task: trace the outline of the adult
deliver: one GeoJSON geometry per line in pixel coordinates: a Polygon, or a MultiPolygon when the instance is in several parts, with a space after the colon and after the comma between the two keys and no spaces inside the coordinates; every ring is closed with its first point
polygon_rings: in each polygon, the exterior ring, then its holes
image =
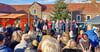
{"type": "Polygon", "coordinates": [[[61,20],[59,26],[60,33],[61,35],[64,31],[64,25],[63,20],[61,20]]]}
{"type": "Polygon", "coordinates": [[[55,21],[52,21],[52,30],[55,30],[55,21]]]}
{"type": "Polygon", "coordinates": [[[80,30],[80,34],[77,39],[77,44],[78,44],[80,39],[82,38],[82,34],[84,34],[84,30],[80,30]]]}
{"type": "Polygon", "coordinates": [[[37,49],[38,41],[34,39],[31,43],[30,42],[27,48],[26,48],[24,52],[38,52],[37,49]]]}
{"type": "Polygon", "coordinates": [[[47,25],[50,30],[52,27],[52,22],[50,20],[47,25]]]}
{"type": "Polygon", "coordinates": [[[63,48],[63,52],[82,52],[82,51],[78,49],[76,42],[72,39],[68,41],[67,45],[63,48]]]}
{"type": "Polygon", "coordinates": [[[56,39],[52,38],[48,38],[43,41],[41,46],[42,52],[60,52],[60,47],[59,43],[56,39]]]}
{"type": "Polygon", "coordinates": [[[36,27],[36,31],[40,31],[40,27],[41,29],[40,24],[40,20],[37,20],[36,27]]]}
{"type": "Polygon", "coordinates": [[[29,24],[26,24],[24,25],[25,29],[25,31],[27,34],[30,29],[31,28],[27,25],[29,24]]]}
{"type": "Polygon", "coordinates": [[[88,36],[87,34],[82,34],[82,37],[79,41],[79,43],[83,52],[91,52],[91,48],[92,46],[89,41],[88,36]]]}
{"type": "Polygon", "coordinates": [[[43,30],[47,30],[47,25],[45,23],[43,26],[43,30]]]}
{"type": "Polygon", "coordinates": [[[10,23],[7,27],[7,32],[12,36],[13,31],[10,23]]]}
{"type": "Polygon", "coordinates": [[[44,24],[43,20],[40,20],[40,30],[42,31],[43,30],[43,26],[44,24]]]}
{"type": "Polygon", "coordinates": [[[14,49],[14,52],[24,52],[26,48],[27,48],[29,43],[30,43],[30,36],[27,34],[23,34],[22,38],[19,44],[16,45],[14,49]]]}
{"type": "Polygon", "coordinates": [[[0,33],[4,32],[2,25],[0,23],[0,33]]]}
{"type": "MultiPolygon", "coordinates": [[[[77,27],[78,27],[76,23],[78,23],[74,20],[73,19],[72,26],[72,27],[69,28],[74,31],[72,32],[75,34],[77,34],[77,27]]],[[[70,25],[71,26],[71,22],[70,25]]]]}
{"type": "Polygon", "coordinates": [[[48,38],[53,37],[54,33],[55,34],[53,30],[47,30],[47,35],[42,36],[41,40],[42,38],[41,42],[40,42],[38,47],[38,51],[41,51],[41,47],[42,41],[43,41],[48,38]]]}
{"type": "Polygon", "coordinates": [[[10,45],[10,49],[11,47],[13,51],[15,47],[18,43],[20,43],[22,35],[22,31],[18,30],[19,31],[14,31],[12,35],[12,40],[10,45]]]}
{"type": "Polygon", "coordinates": [[[59,21],[57,20],[55,24],[56,33],[59,33],[59,21]]]}
{"type": "Polygon", "coordinates": [[[1,33],[0,35],[0,52],[11,52],[13,51],[9,48],[5,46],[4,47],[5,40],[3,35],[1,33]]]}
{"type": "Polygon", "coordinates": [[[84,33],[88,35],[89,41],[92,45],[92,49],[93,47],[92,51],[95,52],[95,49],[94,48],[99,45],[98,37],[96,33],[92,30],[92,25],[88,25],[87,27],[87,31],[84,33]]]}
{"type": "Polygon", "coordinates": [[[59,39],[61,39],[61,42],[60,42],[63,49],[64,45],[65,47],[67,43],[70,39],[69,33],[70,32],[66,31],[61,35],[63,36],[59,39]]]}
{"type": "Polygon", "coordinates": [[[14,30],[17,31],[17,30],[21,30],[20,25],[21,24],[16,24],[16,26],[14,30]]]}
{"type": "Polygon", "coordinates": [[[66,19],[65,27],[65,31],[69,31],[70,29],[70,24],[68,19],[66,19]]]}

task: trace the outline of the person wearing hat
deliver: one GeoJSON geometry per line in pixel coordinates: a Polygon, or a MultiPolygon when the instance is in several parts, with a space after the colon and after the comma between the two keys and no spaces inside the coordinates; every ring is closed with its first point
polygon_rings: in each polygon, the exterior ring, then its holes
{"type": "Polygon", "coordinates": [[[1,33],[0,35],[0,52],[11,52],[13,51],[9,48],[5,46],[4,47],[5,40],[3,35],[1,33]]]}

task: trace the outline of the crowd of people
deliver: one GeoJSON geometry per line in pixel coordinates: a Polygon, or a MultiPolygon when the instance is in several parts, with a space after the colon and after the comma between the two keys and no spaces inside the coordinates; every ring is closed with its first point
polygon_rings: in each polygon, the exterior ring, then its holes
{"type": "Polygon", "coordinates": [[[100,41],[99,43],[100,39],[99,28],[95,27],[94,26],[94,29],[92,25],[88,25],[87,28],[87,30],[84,30],[82,27],[80,30],[78,29],[79,27],[77,24],[77,23],[74,19],[73,22],[71,22],[67,19],[65,23],[64,20],[50,21],[45,21],[38,19],[40,20],[34,21],[33,26],[33,30],[30,30],[28,25],[26,23],[25,26],[25,31],[22,31],[20,27],[20,25],[15,25],[17,26],[10,25],[6,27],[2,27],[2,25],[0,25],[0,52],[100,52],[99,47],[100,49],[100,41]],[[79,33],[77,32],[80,31],[79,33]]]}

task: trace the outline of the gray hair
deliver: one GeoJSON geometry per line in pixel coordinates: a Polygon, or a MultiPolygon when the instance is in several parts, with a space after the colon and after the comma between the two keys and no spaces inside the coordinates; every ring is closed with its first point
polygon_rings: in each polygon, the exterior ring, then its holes
{"type": "Polygon", "coordinates": [[[59,43],[56,39],[52,38],[48,38],[43,41],[41,46],[42,52],[60,52],[60,47],[59,43]]]}

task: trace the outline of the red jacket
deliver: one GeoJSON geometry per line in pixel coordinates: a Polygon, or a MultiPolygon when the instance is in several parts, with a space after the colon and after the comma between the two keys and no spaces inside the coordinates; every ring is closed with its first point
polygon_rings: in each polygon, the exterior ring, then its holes
{"type": "Polygon", "coordinates": [[[52,26],[52,22],[48,22],[47,26],[49,27],[47,28],[51,28],[52,26]]]}

